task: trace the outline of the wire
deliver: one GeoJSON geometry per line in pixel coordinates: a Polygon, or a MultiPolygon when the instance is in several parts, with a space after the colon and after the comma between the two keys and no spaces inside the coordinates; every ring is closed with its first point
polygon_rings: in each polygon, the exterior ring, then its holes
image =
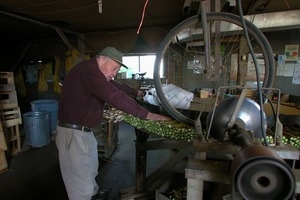
{"type": "Polygon", "coordinates": [[[138,34],[139,34],[141,27],[143,23],[145,12],[147,5],[149,0],[146,0],[143,10],[142,15],[141,21],[138,28],[137,33],[138,34]]]}
{"type": "Polygon", "coordinates": [[[254,62],[255,70],[256,68],[256,74],[257,84],[259,103],[260,107],[260,111],[261,129],[262,133],[266,146],[268,146],[265,131],[263,115],[263,108],[262,93],[261,89],[260,80],[259,74],[260,74],[256,57],[252,46],[250,41],[248,33],[247,28],[244,17],[243,18],[243,13],[241,4],[241,0],[237,0],[238,7],[239,11],[239,13],[244,30],[245,39],[246,39],[250,52],[254,62]]]}

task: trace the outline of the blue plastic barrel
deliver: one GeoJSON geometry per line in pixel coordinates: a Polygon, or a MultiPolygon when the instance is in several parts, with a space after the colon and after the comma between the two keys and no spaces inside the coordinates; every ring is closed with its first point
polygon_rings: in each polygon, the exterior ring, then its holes
{"type": "Polygon", "coordinates": [[[51,132],[56,130],[58,119],[58,100],[52,99],[43,99],[39,100],[35,100],[31,102],[31,107],[32,111],[44,111],[49,112],[50,118],[50,128],[51,132]]]}
{"type": "Polygon", "coordinates": [[[27,144],[33,147],[42,147],[50,143],[50,127],[49,116],[49,112],[28,112],[23,114],[23,120],[24,128],[25,140],[26,144],[27,144]]]}

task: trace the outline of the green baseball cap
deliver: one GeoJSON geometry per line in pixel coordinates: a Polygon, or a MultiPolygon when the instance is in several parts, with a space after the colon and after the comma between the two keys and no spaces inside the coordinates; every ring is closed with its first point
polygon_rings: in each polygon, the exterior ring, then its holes
{"type": "Polygon", "coordinates": [[[100,55],[108,57],[119,63],[120,65],[128,69],[128,67],[127,66],[123,64],[123,59],[122,61],[123,56],[122,52],[121,52],[115,48],[113,47],[107,47],[103,49],[99,54],[100,55]]]}

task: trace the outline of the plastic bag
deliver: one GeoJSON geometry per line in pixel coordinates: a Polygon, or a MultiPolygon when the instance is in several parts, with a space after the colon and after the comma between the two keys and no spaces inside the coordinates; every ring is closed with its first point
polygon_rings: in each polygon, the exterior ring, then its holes
{"type": "MultiPolygon", "coordinates": [[[[175,85],[171,84],[164,84],[166,85],[162,85],[162,89],[167,99],[170,103],[170,104],[176,108],[183,109],[187,109],[190,107],[190,103],[193,99],[194,98],[194,94],[191,92],[185,90],[175,85]]],[[[150,90],[146,91],[146,94],[143,99],[151,104],[159,106],[161,104],[157,95],[155,88],[151,88],[150,90]]]]}

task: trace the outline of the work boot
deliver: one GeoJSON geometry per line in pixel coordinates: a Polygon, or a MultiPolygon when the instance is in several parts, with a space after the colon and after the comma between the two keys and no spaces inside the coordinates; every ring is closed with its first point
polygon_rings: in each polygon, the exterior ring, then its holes
{"type": "Polygon", "coordinates": [[[107,200],[109,196],[109,190],[100,190],[96,193],[98,194],[93,195],[91,199],[92,200],[107,200]]]}

